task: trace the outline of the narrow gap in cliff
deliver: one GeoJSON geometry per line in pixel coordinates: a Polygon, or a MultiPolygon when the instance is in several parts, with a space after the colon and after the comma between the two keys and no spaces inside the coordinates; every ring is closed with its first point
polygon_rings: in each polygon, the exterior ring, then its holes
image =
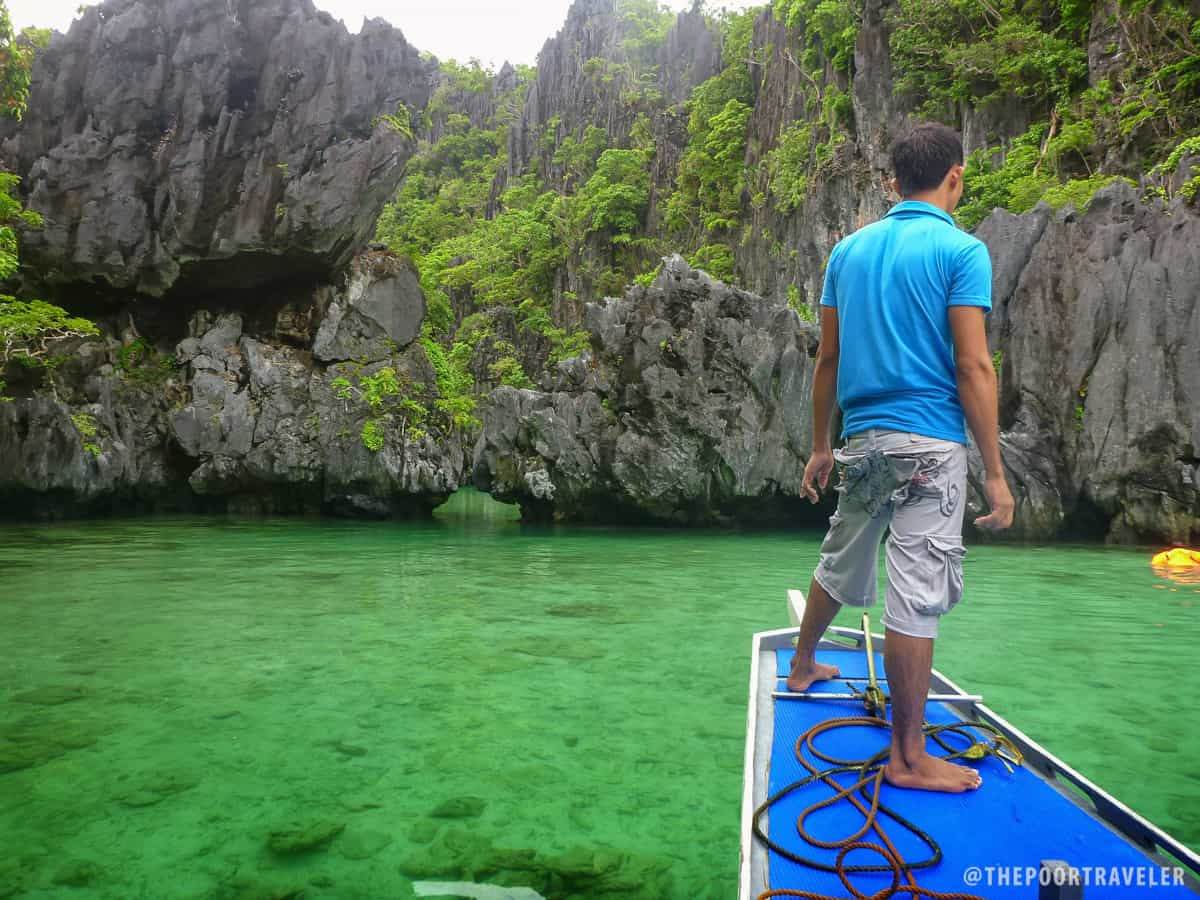
{"type": "Polygon", "coordinates": [[[1058,537],[1061,539],[1088,542],[1101,541],[1105,539],[1109,532],[1112,516],[1092,501],[1081,495],[1073,508],[1066,515],[1060,527],[1058,537]]]}
{"type": "Polygon", "coordinates": [[[816,506],[803,497],[777,495],[769,497],[746,497],[722,506],[720,512],[730,518],[740,530],[752,531],[756,530],[786,528],[823,530],[828,527],[829,519],[836,507],[836,496],[825,499],[816,506]]]}
{"type": "Polygon", "coordinates": [[[518,522],[521,518],[521,510],[517,504],[504,503],[495,499],[491,495],[468,486],[461,488],[450,496],[444,503],[434,509],[433,514],[435,519],[455,522],[484,521],[491,523],[511,521],[518,522]]]}

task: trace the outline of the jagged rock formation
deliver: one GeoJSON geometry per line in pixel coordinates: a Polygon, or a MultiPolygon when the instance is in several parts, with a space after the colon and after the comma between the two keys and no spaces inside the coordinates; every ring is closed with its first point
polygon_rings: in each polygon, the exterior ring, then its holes
{"type": "Polygon", "coordinates": [[[617,64],[630,62],[629,53],[621,46],[629,31],[618,14],[616,0],[577,0],[570,8],[561,31],[544,45],[538,57],[537,79],[529,91],[521,116],[510,128],[508,179],[513,182],[531,165],[550,184],[564,175],[553,161],[555,145],[541,140],[548,123],[555,121],[558,135],[581,134],[588,124],[606,129],[612,146],[626,146],[639,112],[650,116],[657,149],[652,165],[651,183],[663,187],[671,186],[687,138],[685,120],[678,110],[694,88],[719,71],[721,65],[720,46],[699,12],[682,11],[663,43],[644,59],[636,60],[638,69],[656,69],[657,83],[669,105],[630,100],[630,92],[637,89],[637,76],[633,68],[597,66],[595,62],[617,64]]]}
{"type": "MultiPolygon", "coordinates": [[[[610,147],[629,147],[635,121],[644,116],[654,150],[649,162],[650,186],[647,221],[661,221],[665,201],[671,193],[688,138],[684,103],[694,88],[718,72],[722,64],[720,43],[699,11],[681,11],[661,46],[632,55],[623,45],[634,29],[622,21],[615,0],[577,0],[571,7],[561,31],[544,45],[538,57],[536,80],[529,90],[522,112],[509,129],[507,170],[500,175],[501,185],[516,183],[524,171],[536,172],[546,185],[575,188],[561,162],[555,160],[557,146],[568,136],[581,137],[590,124],[605,129],[610,147]],[[638,72],[655,71],[654,85],[662,98],[651,100],[643,94],[638,72]]],[[[611,264],[614,253],[612,242],[596,234],[579,253],[567,259],[555,293],[554,316],[557,324],[572,330],[581,323],[583,303],[576,300],[598,299],[602,291],[594,272],[611,264]]]]}
{"type": "MultiPolygon", "coordinates": [[[[1116,189],[1089,214],[1056,217],[1045,208],[1023,217],[997,215],[979,230],[994,252],[997,306],[991,329],[994,347],[1003,355],[1004,455],[1021,501],[1014,538],[1048,539],[1064,533],[1117,540],[1189,540],[1198,530],[1196,440],[1193,408],[1200,391],[1190,363],[1160,362],[1130,379],[1128,361],[1162,357],[1152,335],[1174,335],[1177,357],[1199,358],[1194,264],[1175,236],[1191,233],[1194,211],[1178,203],[1167,213],[1116,189]],[[1158,330],[1144,333],[1148,313],[1138,286],[1155,277],[1169,246],[1176,320],[1168,327],[1162,310],[1152,314],[1158,330]],[[1121,251],[1121,263],[1103,262],[1113,232],[1141,236],[1121,251]],[[1096,399],[1089,383],[1104,384],[1104,400],[1096,399]]],[[[815,304],[826,259],[837,239],[884,214],[891,201],[888,147],[908,122],[909,102],[893,93],[890,47],[892,11],[888,0],[867,0],[855,50],[853,79],[828,64],[816,79],[797,62],[806,37],[792,33],[767,9],[755,21],[748,66],[755,95],[745,143],[747,171],[764,170],[788,123],[811,120],[811,102],[830,89],[850,94],[854,122],[797,209],[781,213],[772,202],[745,204],[746,226],[732,248],[742,284],[781,305],[793,284],[802,303],[815,304]]],[[[561,382],[542,394],[501,391],[493,395],[483,442],[477,448],[477,479],[537,511],[595,518],[608,503],[608,515],[707,522],[725,517],[714,502],[701,514],[720,468],[710,459],[664,504],[627,472],[615,475],[599,435],[625,432],[601,423],[587,394],[602,396],[605,377],[618,394],[644,378],[627,367],[607,375],[600,350],[596,385],[564,391],[561,382]],[[573,429],[593,437],[575,439],[573,429]]],[[[552,143],[536,143],[539,125],[559,117],[563,133],[579,133],[589,122],[609,126],[622,121],[609,100],[572,67],[576,56],[603,55],[619,59],[605,0],[576,3],[563,30],[543,51],[546,64],[510,144],[510,176],[530,164],[553,184],[552,143]]],[[[968,152],[1025,132],[1033,110],[1000,100],[961,110],[959,126],[968,152]]],[[[666,448],[675,447],[691,427],[665,416],[645,416],[666,448]]],[[[656,159],[677,160],[686,139],[680,116],[676,132],[664,131],[656,143],[656,159]]],[[[669,452],[644,462],[666,484],[683,485],[669,452]]],[[[1112,67],[1096,44],[1088,54],[1093,84],[1112,67]]],[[[590,300],[587,283],[572,280],[570,262],[562,288],[590,300]]],[[[579,315],[601,346],[607,346],[590,307],[579,315]]],[[[1096,6],[1093,36],[1105,27],[1106,6],[1096,6]]],[[[982,506],[977,465],[974,506],[982,506]]],[[[1179,164],[1186,180],[1192,170],[1186,159],[1179,164]]],[[[678,457],[694,463],[699,457],[689,450],[678,457]]],[[[556,318],[572,321],[556,303],[556,318]]],[[[655,121],[670,120],[671,105],[655,121]]],[[[639,303],[636,291],[621,303],[639,303]]]]}
{"type": "Polygon", "coordinates": [[[317,289],[310,301],[315,323],[323,305],[325,317],[306,338],[341,330],[353,314],[365,339],[354,345],[354,360],[323,367],[312,351],[288,344],[298,335],[295,306],[278,312],[274,333],[248,333],[242,314],[198,311],[188,324],[188,335],[174,349],[175,368],[120,366],[121,339],[80,343],[62,378],[61,399],[41,394],[0,404],[0,517],[40,517],[127,510],[225,510],[290,513],[314,511],[371,516],[424,515],[456,490],[466,463],[460,434],[430,426],[423,435],[412,430],[390,396],[373,409],[357,385],[390,366],[404,394],[436,397],[436,375],[413,329],[407,341],[375,339],[394,324],[396,303],[377,321],[361,298],[412,297],[412,272],[385,254],[372,254],[356,260],[338,287],[317,289]],[[91,452],[71,416],[90,416],[97,431],[91,452]],[[382,446],[372,451],[361,435],[368,420],[378,422],[382,446]]]}
{"type": "MultiPolygon", "coordinates": [[[[885,214],[891,196],[881,175],[889,164],[885,148],[880,152],[873,145],[887,139],[875,137],[890,130],[901,117],[890,100],[890,80],[878,84],[872,77],[855,78],[852,91],[845,76],[828,66],[823,78],[829,84],[849,92],[853,98],[861,141],[844,143],[836,151],[828,172],[812,180],[808,200],[793,212],[781,213],[770,203],[748,210],[749,226],[745,239],[734,248],[738,269],[747,288],[765,296],[786,298],[788,286],[795,284],[804,303],[814,308],[820,295],[825,261],[834,245],[849,232],[885,214]]],[[[756,97],[748,128],[747,165],[762,168],[789,124],[807,119],[805,106],[815,88],[788,47],[796,40],[768,9],[755,20],[752,53],[761,62],[751,65],[756,97]]],[[[888,66],[886,31],[882,21],[877,30],[861,33],[856,59],[859,72],[871,72],[875,66],[888,66]]],[[[867,0],[865,16],[880,6],[878,0],[867,0]]]]}
{"type": "Polygon", "coordinates": [[[519,108],[514,99],[511,109],[505,105],[519,82],[517,70],[506,62],[483,90],[473,90],[454,84],[452,80],[444,78],[439,79],[431,98],[427,137],[430,143],[436,143],[449,133],[448,125],[450,116],[456,114],[465,117],[472,127],[485,129],[504,105],[505,115],[519,116],[519,108]]]}
{"type": "MultiPolygon", "coordinates": [[[[437,139],[455,113],[479,127],[518,96],[516,71],[504,68],[489,90],[447,88],[427,107],[436,64],[422,62],[397,31],[377,21],[355,38],[306,0],[113,0],[90,11],[39,58],[26,122],[0,130],[2,152],[48,225],[25,239],[25,255],[59,287],[54,299],[99,310],[108,338],[80,344],[54,376],[56,394],[15,369],[6,374],[17,401],[0,404],[0,516],[138,509],[312,510],[380,515],[426,511],[460,483],[470,454],[447,423],[411,421],[397,394],[371,410],[361,380],[391,367],[408,399],[432,411],[438,376],[419,340],[426,302],[407,264],[380,252],[356,258],[411,149],[409,138],[375,120],[404,103],[437,139]],[[152,364],[128,366],[126,355],[143,332],[153,345],[152,364]],[[93,416],[99,433],[88,441],[70,415],[93,416]]],[[[613,243],[597,233],[561,268],[552,312],[556,325],[590,329],[593,353],[562,363],[537,392],[500,388],[484,403],[484,429],[472,457],[476,483],[539,517],[683,523],[818,521],[823,513],[797,500],[809,439],[809,361],[817,336],[783,301],[815,303],[826,257],[837,240],[887,209],[886,150],[907,116],[891,89],[888,2],[866,0],[853,74],[803,71],[793,55],[804,40],[765,11],[756,21],[747,65],[755,95],[746,140],[746,171],[764,172],[786,126],[808,115],[814,89],[847,92],[855,119],[794,211],[750,199],[765,183],[747,184],[745,222],[732,247],[742,282],[763,297],[714,283],[675,258],[652,285],[600,303],[592,272],[612,261],[613,243]]],[[[1013,537],[1034,540],[1073,534],[1123,541],[1200,539],[1197,211],[1177,199],[1168,210],[1119,184],[1101,193],[1087,213],[994,214],[978,230],[993,252],[996,306],[990,336],[1001,357],[1003,452],[1020,505],[1013,537]]],[[[687,144],[685,98],[723,65],[717,34],[698,12],[681,13],[661,46],[631,45],[613,0],[578,0],[559,35],[546,44],[523,109],[513,111],[507,166],[492,184],[491,203],[525,171],[563,191],[572,177],[554,157],[560,139],[603,125],[611,146],[629,146],[635,121],[648,122],[654,147],[647,235],[653,230],[687,144]],[[654,70],[657,95],[641,92],[638,75],[654,70]]],[[[1027,114],[995,106],[961,113],[969,149],[1025,130],[1027,114]]],[[[531,343],[506,307],[491,316],[498,338],[531,343]]],[[[1106,41],[1091,42],[1088,64],[1097,78],[1111,66],[1106,41]]],[[[475,309],[470,290],[451,296],[456,316],[475,309]]],[[[1191,177],[1193,159],[1183,159],[1174,187],[1191,177]]],[[[972,505],[981,507],[976,459],[972,505]]]]}
{"type": "Polygon", "coordinates": [[[35,63],[28,115],[22,123],[4,125],[0,148],[7,167],[21,175],[26,205],[44,215],[46,227],[25,236],[24,258],[59,284],[96,283],[158,297],[174,290],[199,295],[225,287],[243,289],[290,277],[327,278],[354,255],[372,233],[379,208],[395,188],[413,141],[375,118],[404,104],[414,110],[426,105],[434,63],[422,61],[397,30],[381,20],[370,21],[356,37],[308,0],[112,0],[87,9],[66,35],[56,35],[35,63]]]}
{"type": "Polygon", "coordinates": [[[374,256],[369,264],[352,266],[344,299],[336,298],[330,304],[312,345],[315,357],[324,362],[382,358],[391,349],[408,345],[419,336],[427,306],[414,271],[393,257],[374,256]]]}
{"type": "MultiPolygon", "coordinates": [[[[755,19],[750,68],[756,95],[747,135],[746,167],[765,169],[787,126],[797,122],[814,122],[813,107],[832,90],[848,94],[854,113],[844,141],[834,144],[829,160],[810,181],[806,201],[794,210],[780,211],[774,203],[749,204],[745,212],[749,225],[734,249],[740,283],[765,296],[786,297],[789,285],[795,285],[804,301],[814,308],[819,298],[825,263],[833,246],[845,235],[882,216],[898,198],[891,186],[890,145],[912,125],[912,99],[895,94],[889,43],[897,12],[892,0],[865,0],[854,53],[853,78],[838,70],[829,61],[815,80],[799,64],[800,49],[816,37],[795,34],[767,8],[755,19]]],[[[967,154],[1023,133],[1031,123],[1029,104],[995,102],[979,107],[963,104],[957,125],[967,154]]]]}
{"type": "Polygon", "coordinates": [[[50,516],[102,511],[220,509],[396,515],[427,512],[458,487],[465,465],[461,437],[432,414],[438,379],[418,338],[426,305],[411,266],[387,253],[360,254],[413,149],[413,139],[377,117],[425,107],[437,63],[421,59],[396,28],[372,21],[356,36],[307,0],[111,0],[88,10],[36,60],[27,118],[3,130],[3,158],[21,176],[26,203],[45,217],[45,228],[25,235],[23,259],[45,275],[54,300],[96,311],[106,337],[70,347],[67,362],[46,379],[12,366],[6,374],[15,400],[0,404],[0,516],[50,516]],[[365,384],[385,368],[396,380],[369,400],[365,384]]]}
{"type": "Polygon", "coordinates": [[[520,503],[527,518],[557,517],[597,521],[644,520],[682,524],[795,521],[813,517],[797,501],[805,456],[812,442],[807,408],[817,334],[787,307],[719,283],[674,256],[649,288],[634,287],[626,297],[588,306],[586,320],[596,352],[563,362],[539,392],[502,387],[493,392],[483,412],[484,429],[474,453],[474,483],[500,499],[520,503]]]}
{"type": "Polygon", "coordinates": [[[995,267],[992,342],[1001,355],[1001,412],[1006,462],[1020,498],[1015,536],[1044,540],[1064,530],[1119,541],[1190,541],[1200,534],[1200,212],[1178,199],[1166,210],[1158,200],[1145,201],[1123,181],[1101,190],[1083,216],[1068,209],[1057,215],[1043,207],[1021,217],[997,211],[976,232],[989,246],[995,267]]]}
{"type": "MultiPolygon", "coordinates": [[[[897,198],[891,190],[889,147],[909,123],[909,102],[893,93],[889,40],[895,12],[888,0],[866,0],[854,56],[853,78],[826,62],[816,78],[799,62],[803,49],[818,38],[791,31],[766,7],[756,17],[746,66],[754,96],[746,134],[745,169],[753,174],[743,194],[744,229],[729,238],[740,284],[761,295],[783,299],[793,285],[810,308],[815,306],[828,253],[842,236],[881,216],[897,198]],[[807,199],[798,208],[782,211],[755,195],[763,191],[771,155],[789,124],[811,121],[829,91],[845,92],[853,105],[854,119],[846,140],[835,144],[829,163],[810,182],[807,199]]],[[[529,90],[524,110],[510,128],[506,183],[513,183],[525,172],[536,172],[546,185],[563,186],[566,175],[553,157],[563,138],[595,125],[607,130],[610,146],[629,146],[635,118],[646,114],[653,137],[646,233],[661,234],[664,203],[673,190],[688,140],[686,102],[694,89],[723,68],[720,36],[698,11],[682,11],[663,43],[648,57],[631,64],[616,0],[576,0],[560,32],[545,44],[538,60],[537,80],[529,90]],[[638,69],[656,71],[655,86],[663,95],[656,101],[638,101],[638,69]]],[[[567,261],[555,293],[555,323],[570,329],[582,321],[583,302],[601,299],[602,288],[589,277],[589,269],[611,263],[612,247],[597,239],[567,261]]],[[[1020,104],[962,108],[959,126],[968,151],[1020,134],[1028,127],[1030,113],[1020,104]]]]}
{"type": "MultiPolygon", "coordinates": [[[[1085,215],[1040,208],[1020,217],[998,211],[978,230],[993,256],[996,279],[992,339],[1002,358],[1002,450],[1018,506],[1012,538],[1043,541],[1070,534],[1120,541],[1188,541],[1200,536],[1200,216],[1179,200],[1167,212],[1120,182],[1101,192],[1085,215]]],[[[517,503],[532,517],[701,523],[812,518],[799,501],[799,482],[811,439],[809,396],[816,333],[785,306],[711,281],[675,257],[652,286],[586,308],[595,354],[566,361],[538,392],[500,388],[491,395],[474,458],[476,486],[517,503]]],[[[969,508],[984,510],[981,460],[973,453],[969,508]]]]}

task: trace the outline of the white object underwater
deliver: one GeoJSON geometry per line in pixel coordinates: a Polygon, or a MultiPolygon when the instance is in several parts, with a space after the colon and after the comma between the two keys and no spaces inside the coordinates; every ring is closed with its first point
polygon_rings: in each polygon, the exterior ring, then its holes
{"type": "Polygon", "coordinates": [[[529,887],[510,887],[488,884],[479,884],[464,882],[433,882],[423,881],[412,884],[416,895],[420,897],[437,897],[446,896],[468,898],[472,900],[547,900],[529,887]]]}

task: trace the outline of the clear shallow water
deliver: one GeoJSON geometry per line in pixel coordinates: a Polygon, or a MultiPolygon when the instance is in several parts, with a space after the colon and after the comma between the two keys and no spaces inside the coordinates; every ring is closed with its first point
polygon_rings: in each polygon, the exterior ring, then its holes
{"type": "MultiPolygon", "coordinates": [[[[538,887],[549,897],[590,896],[621,886],[628,898],[726,898],[734,896],[749,642],[752,631],[785,626],[785,590],[807,584],[820,535],[524,527],[478,495],[459,495],[434,523],[393,525],[314,521],[146,520],[0,528],[0,847],[0,897],[158,898],[411,897],[413,880],[499,880],[538,887]]],[[[943,623],[935,665],[1151,820],[1200,848],[1200,677],[1194,657],[1200,626],[1200,586],[1169,583],[1149,571],[1149,552],[1093,548],[983,547],[967,557],[967,598],[943,623]]]]}

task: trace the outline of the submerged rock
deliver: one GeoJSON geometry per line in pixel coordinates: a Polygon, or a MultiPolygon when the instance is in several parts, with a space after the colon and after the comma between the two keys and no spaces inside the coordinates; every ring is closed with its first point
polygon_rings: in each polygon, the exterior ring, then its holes
{"type": "Polygon", "coordinates": [[[213,900],[302,900],[306,893],[305,885],[295,883],[295,879],[287,881],[271,874],[251,875],[243,875],[239,874],[220,885],[212,895],[213,900]]]}
{"type": "Polygon", "coordinates": [[[0,744],[0,775],[38,766],[63,755],[67,750],[66,746],[54,741],[22,741],[2,740],[0,744]]]}
{"type": "Polygon", "coordinates": [[[156,805],[165,799],[165,795],[149,791],[135,791],[122,797],[120,801],[122,805],[131,808],[143,808],[156,805]]]}
{"type": "Polygon", "coordinates": [[[353,860],[363,860],[373,857],[393,842],[394,838],[390,835],[383,832],[364,829],[356,829],[344,833],[338,841],[337,850],[343,857],[353,860]]]}
{"type": "Polygon", "coordinates": [[[544,857],[539,860],[547,875],[547,884],[553,886],[553,896],[607,896],[633,898],[669,896],[672,883],[670,861],[609,848],[598,849],[578,847],[561,854],[544,857]]]}
{"type": "Polygon", "coordinates": [[[361,812],[383,808],[384,804],[380,802],[375,798],[363,796],[349,796],[341,799],[340,804],[347,812],[361,812]]]}
{"type": "Polygon", "coordinates": [[[534,890],[522,887],[507,887],[498,885],[461,882],[438,882],[418,881],[413,884],[413,889],[417,897],[449,897],[472,898],[476,900],[547,900],[534,890]]]}
{"type": "Polygon", "coordinates": [[[0,900],[6,900],[24,890],[24,881],[19,869],[15,864],[10,867],[4,863],[0,863],[0,900]]]}
{"type": "Polygon", "coordinates": [[[267,843],[272,852],[282,855],[293,855],[306,853],[322,848],[345,829],[345,823],[326,821],[315,821],[303,823],[292,823],[274,829],[270,832],[267,843]]]}
{"type": "Polygon", "coordinates": [[[440,826],[436,823],[425,819],[419,819],[413,822],[409,830],[408,835],[410,842],[417,844],[427,844],[433,841],[437,835],[440,826]]]}
{"type": "Polygon", "coordinates": [[[13,695],[11,699],[16,702],[47,706],[54,706],[82,699],[88,695],[85,688],[75,685],[53,685],[26,691],[13,695]]]}
{"type": "MultiPolygon", "coordinates": [[[[493,850],[490,840],[483,835],[460,827],[447,827],[437,830],[429,841],[422,841],[422,846],[410,846],[399,861],[399,869],[402,874],[414,879],[465,878],[473,881],[476,876],[490,874],[494,869],[490,861],[493,850]]],[[[423,834],[413,840],[420,840],[423,834]]]]}
{"type": "Polygon", "coordinates": [[[40,713],[20,721],[10,722],[0,740],[0,774],[39,766],[58,758],[73,750],[83,749],[94,745],[100,735],[111,728],[111,724],[102,724],[86,719],[50,719],[47,713],[40,713]]]}
{"type": "Polygon", "coordinates": [[[674,895],[674,882],[670,875],[671,863],[665,859],[616,850],[578,847],[561,854],[543,854],[530,848],[510,849],[495,847],[487,837],[461,828],[450,827],[441,832],[429,846],[411,849],[401,863],[401,872],[419,881],[427,879],[458,881],[476,885],[522,885],[546,897],[610,897],[614,900],[660,900],[674,895]]]}
{"type": "Polygon", "coordinates": [[[103,877],[104,869],[96,863],[90,860],[72,860],[63,864],[56,872],[52,878],[53,885],[75,888],[82,888],[103,877]]]}
{"type": "Polygon", "coordinates": [[[122,795],[119,799],[122,805],[131,808],[142,808],[156,805],[174,796],[192,789],[198,784],[200,779],[191,773],[185,772],[159,771],[140,775],[134,787],[122,795]]]}
{"type": "Polygon", "coordinates": [[[446,800],[433,810],[430,815],[435,818],[458,819],[481,817],[487,806],[485,799],[472,796],[461,796],[446,800]]]}

